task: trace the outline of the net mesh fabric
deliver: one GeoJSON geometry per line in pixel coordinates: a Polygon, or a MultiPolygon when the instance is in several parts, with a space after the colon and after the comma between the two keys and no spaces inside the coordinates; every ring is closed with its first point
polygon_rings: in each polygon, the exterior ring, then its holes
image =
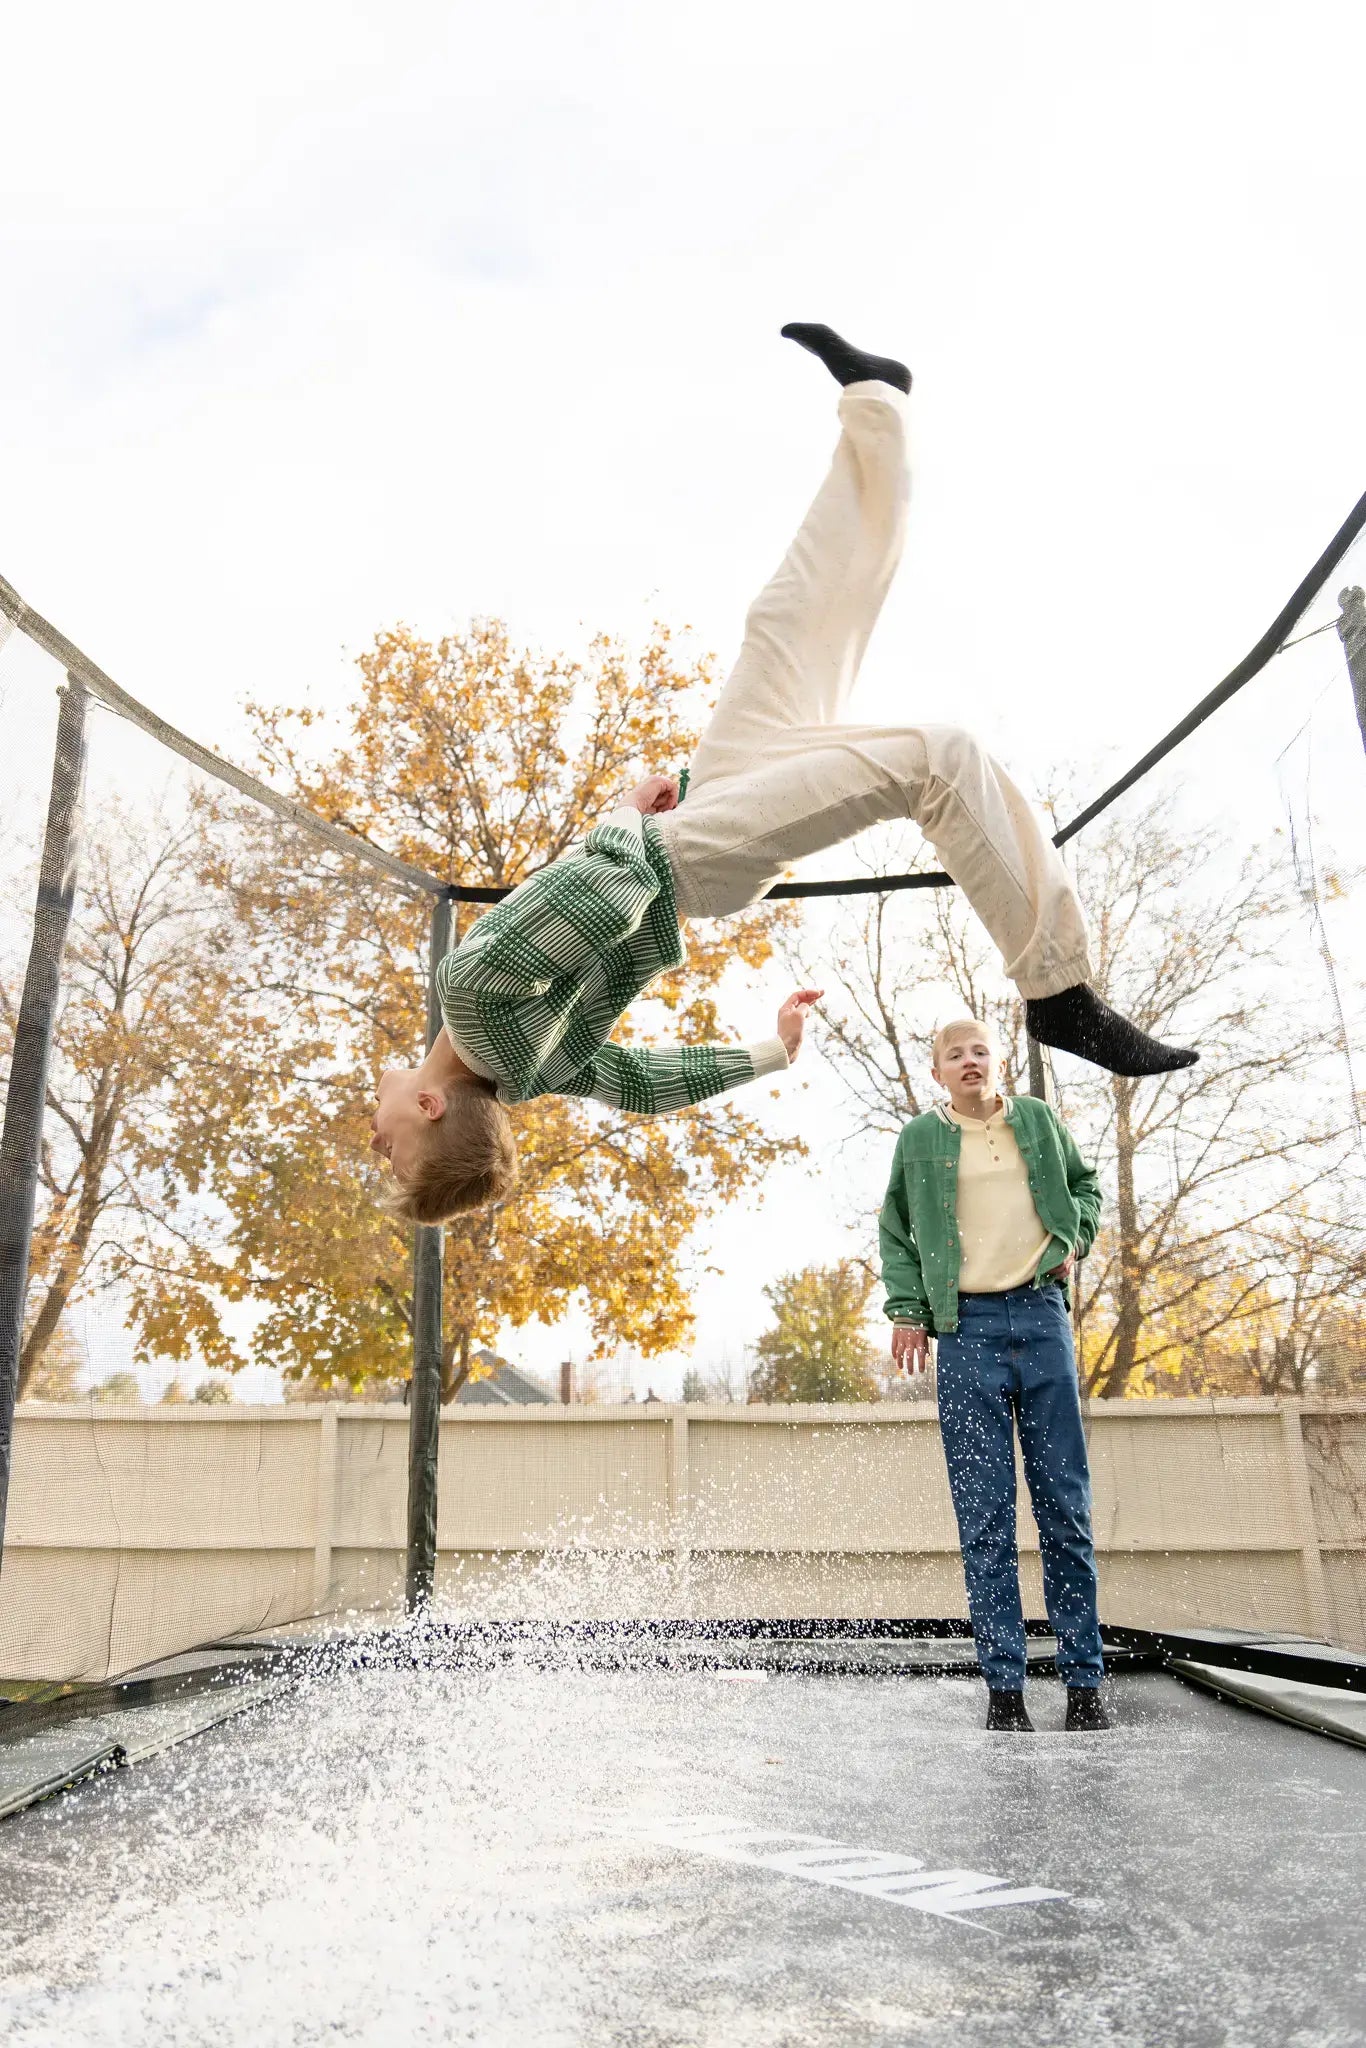
{"type": "MultiPolygon", "coordinates": [[[[91,696],[85,710],[88,753],[77,889],[65,954],[46,1112],[0,1597],[0,1677],[21,1680],[106,1677],[218,1638],[332,1611],[328,1584],[319,1578],[320,1460],[335,1441],[316,1403],[282,1402],[282,1367],[299,1361],[286,1329],[307,1287],[272,1307],[268,1276],[272,1232],[288,1229],[290,1156],[306,1137],[322,1150],[298,1170],[327,1174],[329,1125],[360,1107],[367,1081],[353,1076],[346,992],[327,973],[330,933],[385,900],[391,933],[411,943],[420,993],[427,910],[403,885],[223,787],[91,696]],[[253,1156],[273,1201],[255,1218],[233,1193],[253,1156]],[[301,935],[294,972],[283,970],[270,938],[287,912],[301,935]],[[284,1099],[292,1088],[326,1108],[293,1126],[284,1099]]],[[[18,631],[0,653],[0,749],[6,778],[4,923],[0,938],[7,1057],[34,930],[33,907],[63,669],[18,631]]],[[[374,1215],[373,1188],[352,1176],[344,1203],[301,1205],[316,1233],[374,1215]]],[[[402,1548],[402,1492],[383,1531],[402,1548]]],[[[326,1338],[314,1346],[325,1385],[326,1338]]]]}

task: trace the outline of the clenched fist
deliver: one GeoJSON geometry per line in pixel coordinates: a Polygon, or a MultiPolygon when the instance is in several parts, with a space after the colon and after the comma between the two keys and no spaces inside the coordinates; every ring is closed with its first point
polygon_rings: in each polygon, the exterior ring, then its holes
{"type": "Polygon", "coordinates": [[[627,798],[627,803],[645,815],[656,815],[672,811],[678,804],[678,778],[664,775],[655,775],[646,778],[627,798]]]}

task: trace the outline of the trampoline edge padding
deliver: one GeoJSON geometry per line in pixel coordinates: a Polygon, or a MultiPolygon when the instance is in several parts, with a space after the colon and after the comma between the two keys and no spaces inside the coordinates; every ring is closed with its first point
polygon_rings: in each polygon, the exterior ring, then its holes
{"type": "Polygon", "coordinates": [[[0,1820],[20,1812],[97,1775],[105,1770],[119,1767],[124,1761],[123,1752],[116,1743],[107,1743],[99,1747],[76,1754],[44,1775],[30,1773],[16,1781],[9,1780],[0,1772],[0,1820]]]}
{"type": "Polygon", "coordinates": [[[1366,1749],[1366,1698],[1342,1688],[1292,1682],[1273,1674],[1240,1670],[1228,1666],[1202,1663],[1192,1659],[1169,1657],[1167,1668],[1175,1675],[1215,1696],[1269,1715],[1312,1732],[1366,1749]]]}
{"type": "Polygon", "coordinates": [[[5,1738],[4,1723],[0,1719],[0,1819],[19,1813],[104,1771],[137,1764],[280,1695],[286,1681],[239,1682],[213,1699],[201,1695],[120,1707],[109,1713],[77,1715],[5,1738]]]}

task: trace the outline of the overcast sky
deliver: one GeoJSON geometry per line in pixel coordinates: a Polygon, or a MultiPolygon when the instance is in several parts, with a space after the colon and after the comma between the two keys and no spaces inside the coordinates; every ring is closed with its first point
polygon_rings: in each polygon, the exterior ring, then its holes
{"type": "MultiPolygon", "coordinates": [[[[10,11],[0,163],[4,319],[0,319],[0,571],[127,687],[213,743],[242,746],[241,699],[343,701],[357,650],[399,619],[431,634],[483,612],[548,645],[668,617],[725,656],[814,487],[833,439],[833,385],[776,331],[790,317],[825,319],[914,366],[917,468],[911,549],[866,667],[862,714],[969,722],[1036,784],[1066,760],[1088,781],[1145,746],[1245,651],[1366,485],[1362,120],[1366,15],[1359,5],[980,6],[713,4],[243,5],[218,13],[135,4],[10,11]]],[[[1251,693],[1183,767],[1239,831],[1263,814],[1273,759],[1309,706],[1301,687],[1251,693]]],[[[787,1182],[769,1198],[785,1218],[727,1238],[747,1272],[703,1287],[704,1348],[738,1344],[763,1322],[752,1274],[835,1246],[816,1203],[787,1182]]],[[[1346,817],[1359,785],[1331,780],[1353,735],[1348,711],[1329,732],[1323,801],[1346,817]]],[[[835,1115],[823,1089],[784,1115],[835,1115]]]]}

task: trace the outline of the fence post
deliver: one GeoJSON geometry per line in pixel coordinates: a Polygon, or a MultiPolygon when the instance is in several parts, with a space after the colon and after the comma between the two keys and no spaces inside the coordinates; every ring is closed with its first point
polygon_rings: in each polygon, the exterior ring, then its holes
{"type": "Polygon", "coordinates": [[[330,1402],[323,1407],[320,1418],[316,1480],[317,1491],[314,1536],[313,1612],[316,1617],[326,1614],[330,1606],[334,1540],[336,1528],[338,1447],[338,1404],[330,1402]]]}
{"type": "MultiPolygon", "coordinates": [[[[414,1233],[413,1300],[413,1357],[409,1411],[409,1445],[405,1603],[409,1614],[429,1607],[434,1584],[437,1544],[437,1505],[443,1347],[442,1295],[444,1234],[441,1227],[418,1226],[414,1233]]],[[[427,1042],[429,1051],[443,1027],[436,972],[451,943],[452,901],[443,896],[433,902],[430,925],[427,1042]]]]}
{"type": "Polygon", "coordinates": [[[676,1593],[681,1603],[686,1604],[686,1590],[691,1558],[691,1486],[689,1444],[689,1418],[687,1406],[679,1403],[666,1409],[666,1490],[667,1542],[673,1553],[676,1593]]]}
{"type": "Polygon", "coordinates": [[[86,756],[86,689],[70,674],[61,692],[51,787],[29,957],[13,1045],[0,1153],[0,1555],[2,1559],[30,1257],[38,1180],[42,1126],[60,986],[61,963],[74,899],[79,853],[86,756]]]}
{"type": "Polygon", "coordinates": [[[1363,742],[1366,747],[1366,591],[1359,587],[1349,587],[1340,592],[1338,601],[1342,609],[1336,626],[1345,651],[1354,695],[1357,719],[1363,742]]]}
{"type": "Polygon", "coordinates": [[[1288,1488],[1293,1506],[1301,1561],[1304,1608],[1309,1636],[1326,1641],[1330,1632],[1330,1605],[1317,1528],[1312,1489],[1304,1443],[1300,1402],[1282,1399],[1280,1409],[1288,1488]]]}

